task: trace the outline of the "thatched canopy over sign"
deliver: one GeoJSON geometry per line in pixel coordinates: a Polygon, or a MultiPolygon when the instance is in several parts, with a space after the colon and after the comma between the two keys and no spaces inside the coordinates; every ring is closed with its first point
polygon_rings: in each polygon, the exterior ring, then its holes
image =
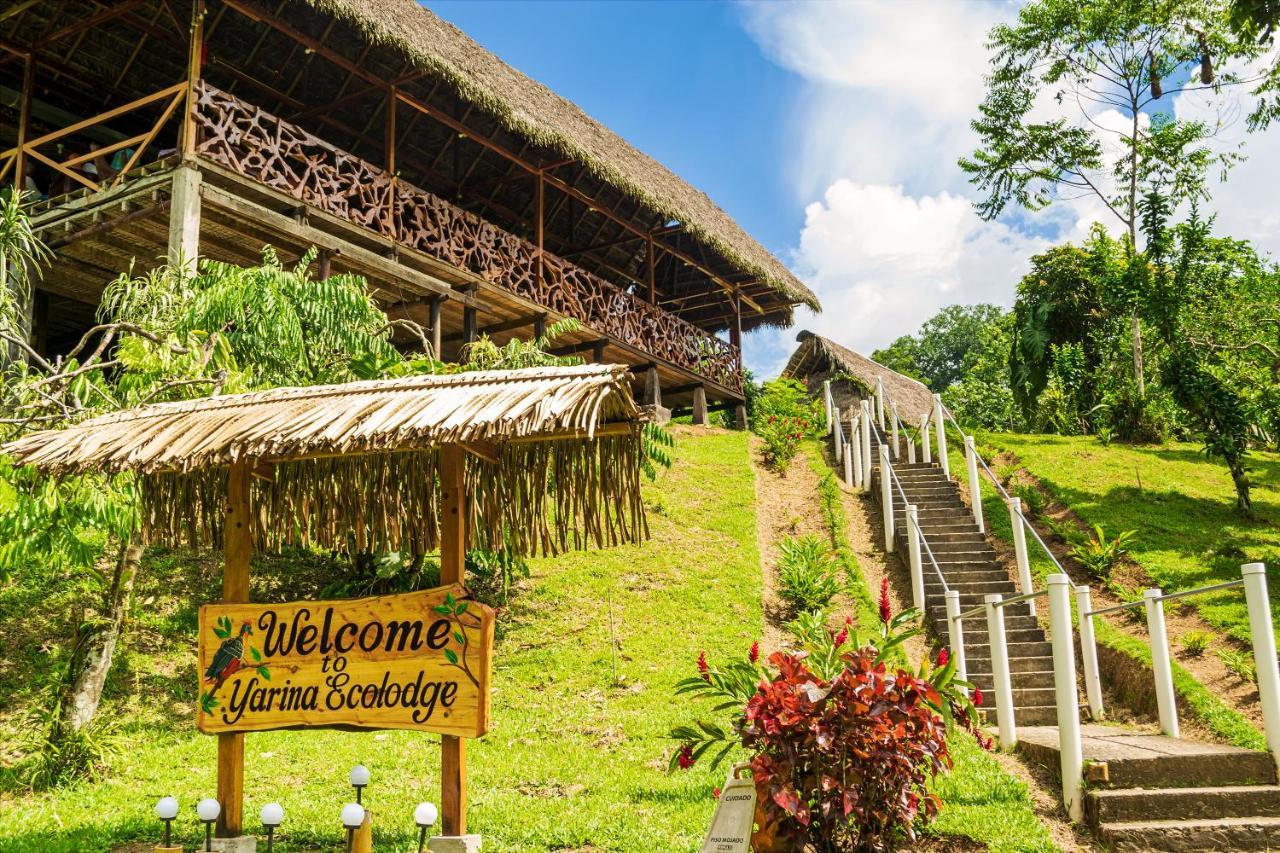
{"type": "Polygon", "coordinates": [[[781,375],[805,382],[812,378],[825,379],[841,374],[848,376],[866,392],[874,391],[878,380],[883,382],[887,397],[895,403],[900,417],[908,424],[917,424],[933,409],[933,393],[922,383],[888,368],[827,338],[816,335],[806,330],[799,333],[796,340],[801,344],[790,358],[781,375]]]}
{"type": "Polygon", "coordinates": [[[176,543],[211,544],[220,541],[229,464],[246,463],[254,474],[251,490],[255,542],[269,547],[291,542],[337,548],[374,546],[422,553],[438,547],[437,448],[457,444],[467,449],[466,505],[472,509],[467,541],[477,547],[510,547],[527,554],[636,541],[646,533],[639,486],[640,425],[625,366],[590,365],[417,377],[267,391],[153,405],[99,417],[66,429],[33,433],[0,449],[52,475],[133,471],[141,476],[145,535],[176,543]]]}

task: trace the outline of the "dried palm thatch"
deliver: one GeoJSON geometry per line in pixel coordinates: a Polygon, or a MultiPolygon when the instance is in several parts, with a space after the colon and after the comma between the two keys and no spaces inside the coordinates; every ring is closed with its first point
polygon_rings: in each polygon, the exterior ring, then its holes
{"type": "MultiPolygon", "coordinates": [[[[917,425],[933,408],[933,396],[928,387],[916,380],[901,374],[830,340],[807,331],[801,331],[796,338],[800,345],[792,355],[781,374],[812,385],[841,374],[850,377],[865,397],[874,391],[878,379],[883,382],[887,398],[895,402],[900,416],[906,424],[917,425]]],[[[846,403],[838,399],[843,409],[846,403]]]]}
{"type": "Polygon", "coordinates": [[[267,391],[152,405],[100,417],[68,428],[30,434],[0,449],[54,477],[96,471],[139,474],[145,537],[175,543],[219,545],[229,465],[244,463],[255,473],[251,490],[256,544],[269,549],[291,541],[337,549],[373,547],[422,553],[438,547],[437,465],[440,445],[461,445],[469,451],[465,476],[470,545],[535,554],[637,541],[648,535],[639,485],[640,418],[624,366],[587,365],[416,377],[267,391]]]}

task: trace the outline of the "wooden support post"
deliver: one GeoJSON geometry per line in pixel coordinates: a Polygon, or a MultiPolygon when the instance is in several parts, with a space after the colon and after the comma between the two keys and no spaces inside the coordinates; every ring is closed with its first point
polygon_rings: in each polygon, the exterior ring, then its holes
{"type": "Polygon", "coordinates": [[[544,260],[544,224],[545,202],[545,181],[543,172],[539,171],[536,176],[536,197],[535,234],[537,253],[537,282],[540,287],[543,280],[544,260]]]}
{"type": "Polygon", "coordinates": [[[396,110],[398,102],[396,86],[389,86],[386,108],[384,142],[385,148],[384,157],[386,165],[386,171],[394,178],[396,171],[396,110]]]}
{"type": "Polygon", "coordinates": [[[191,165],[183,165],[175,169],[173,178],[168,247],[168,261],[172,267],[184,266],[193,274],[198,260],[201,216],[201,198],[200,193],[201,173],[191,165]]]}
{"type": "Polygon", "coordinates": [[[464,310],[464,343],[471,343],[475,341],[477,337],[477,309],[467,306],[464,310]]]}
{"type": "Polygon", "coordinates": [[[705,387],[700,384],[693,389],[693,407],[692,420],[693,424],[703,426],[707,425],[708,421],[708,414],[705,387]]]}
{"type": "Polygon", "coordinates": [[[204,34],[205,0],[193,0],[188,49],[187,88],[186,102],[183,117],[181,140],[183,157],[194,155],[196,139],[196,128],[195,117],[197,106],[195,90],[202,73],[204,34]]]}
{"type": "MultiPolygon", "coordinates": [[[[440,503],[440,581],[442,585],[464,582],[464,564],[466,537],[466,502],[464,478],[465,466],[465,451],[459,445],[445,445],[439,449],[440,503]]],[[[442,736],[442,775],[441,811],[443,836],[461,836],[466,834],[466,812],[467,808],[465,742],[459,736],[442,736]]]]}
{"type": "Polygon", "coordinates": [[[319,280],[326,280],[332,275],[331,266],[331,262],[333,254],[332,250],[323,250],[318,253],[317,270],[317,276],[319,280]]]}
{"type": "MultiPolygon", "coordinates": [[[[224,540],[223,603],[244,603],[249,601],[249,572],[252,547],[249,495],[250,472],[247,464],[242,462],[229,466],[223,536],[224,540]]],[[[220,837],[236,837],[241,835],[243,826],[244,733],[218,734],[217,795],[221,808],[215,833],[220,837]]]]}
{"type": "Polygon", "coordinates": [[[748,418],[747,409],[745,403],[739,403],[734,406],[736,428],[740,430],[746,430],[748,427],[748,418]]]}
{"type": "Polygon", "coordinates": [[[737,288],[735,289],[732,302],[733,302],[734,316],[732,324],[730,327],[730,343],[737,350],[741,351],[742,343],[741,304],[737,288]]]}
{"type": "Polygon", "coordinates": [[[35,58],[30,52],[24,55],[23,82],[19,114],[14,186],[20,192],[25,189],[25,153],[23,149],[29,132],[31,103],[34,84],[35,58]]]}
{"type": "Polygon", "coordinates": [[[646,372],[644,401],[645,405],[662,406],[661,389],[659,375],[657,368],[650,366],[646,372]]]}
{"type": "Polygon", "coordinates": [[[604,363],[605,357],[604,359],[605,341],[603,340],[597,340],[592,343],[592,361],[597,364],[604,363]]]}
{"type": "Polygon", "coordinates": [[[544,313],[540,313],[534,316],[533,331],[533,336],[535,340],[540,340],[546,335],[546,321],[547,315],[544,313]]]}
{"type": "Polygon", "coordinates": [[[652,304],[656,304],[655,279],[655,248],[653,235],[649,234],[646,238],[647,242],[646,249],[646,259],[648,294],[648,301],[652,304]]]}
{"type": "Polygon", "coordinates": [[[441,309],[442,299],[438,296],[434,296],[429,299],[429,318],[430,340],[433,350],[432,355],[438,359],[442,359],[441,350],[442,337],[441,318],[441,309]]]}

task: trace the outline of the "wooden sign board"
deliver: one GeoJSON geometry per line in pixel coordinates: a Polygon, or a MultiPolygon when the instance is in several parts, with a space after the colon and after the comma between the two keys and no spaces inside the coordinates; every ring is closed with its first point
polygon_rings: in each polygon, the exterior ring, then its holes
{"type": "Polygon", "coordinates": [[[283,604],[214,604],[201,607],[199,617],[199,669],[201,679],[197,726],[205,734],[303,727],[341,727],[414,729],[474,738],[487,732],[490,707],[489,696],[494,610],[470,599],[461,584],[406,594],[349,600],[296,602],[283,604]]]}

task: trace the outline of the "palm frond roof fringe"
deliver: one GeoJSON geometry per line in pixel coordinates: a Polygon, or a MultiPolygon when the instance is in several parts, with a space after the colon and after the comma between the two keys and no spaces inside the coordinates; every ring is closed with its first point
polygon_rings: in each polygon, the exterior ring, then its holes
{"type": "Polygon", "coordinates": [[[95,418],[67,428],[33,433],[0,447],[0,451],[51,475],[135,472],[141,476],[144,535],[173,544],[216,545],[220,541],[228,465],[243,462],[254,471],[251,490],[256,542],[263,548],[292,543],[340,549],[373,547],[422,553],[438,547],[437,449],[454,443],[467,447],[468,545],[533,554],[638,541],[647,534],[639,483],[640,419],[624,365],[584,365],[413,377],[264,391],[150,405],[95,418]]]}

